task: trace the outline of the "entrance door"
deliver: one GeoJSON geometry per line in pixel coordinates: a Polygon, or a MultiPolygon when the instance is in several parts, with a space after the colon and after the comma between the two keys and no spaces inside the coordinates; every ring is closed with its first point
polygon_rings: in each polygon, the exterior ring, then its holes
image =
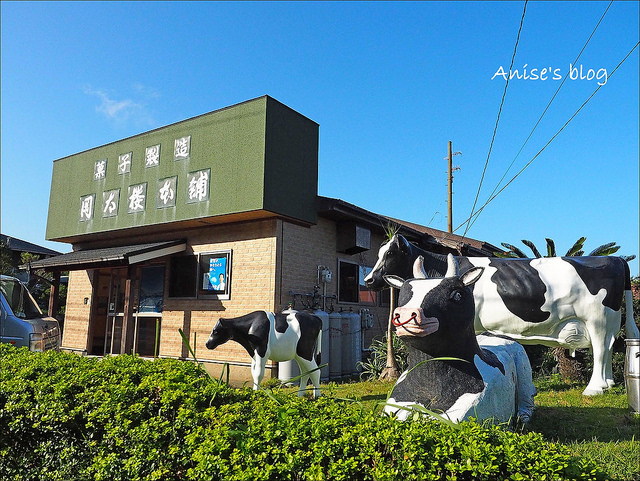
{"type": "Polygon", "coordinates": [[[134,352],[142,356],[154,357],[158,355],[158,348],[160,340],[160,336],[163,306],[164,302],[164,285],[165,269],[164,265],[142,267],[141,271],[138,309],[134,315],[135,319],[134,338],[134,352]]]}
{"type": "Polygon", "coordinates": [[[111,272],[108,303],[107,308],[107,319],[105,332],[104,351],[104,355],[113,354],[120,354],[122,337],[123,331],[125,290],[127,269],[112,269],[111,272]]]}

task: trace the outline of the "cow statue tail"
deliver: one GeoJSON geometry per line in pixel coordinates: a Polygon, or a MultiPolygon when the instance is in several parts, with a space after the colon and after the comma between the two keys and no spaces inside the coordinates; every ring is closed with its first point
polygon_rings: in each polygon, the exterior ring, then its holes
{"type": "Polygon", "coordinates": [[[627,262],[624,260],[625,270],[625,304],[626,310],[625,329],[626,339],[636,339],[640,338],[640,333],[633,317],[633,294],[631,289],[630,270],[627,262]]]}

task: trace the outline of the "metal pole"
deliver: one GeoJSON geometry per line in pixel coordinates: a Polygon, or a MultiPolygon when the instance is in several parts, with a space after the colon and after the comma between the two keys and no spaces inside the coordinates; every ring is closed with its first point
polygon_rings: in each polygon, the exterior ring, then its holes
{"type": "Polygon", "coordinates": [[[160,319],[156,317],[156,326],[155,339],[154,354],[154,358],[157,357],[158,351],[159,333],[160,323],[160,319]]]}
{"type": "Polygon", "coordinates": [[[452,210],[452,192],[453,172],[452,159],[453,155],[452,150],[452,143],[450,140],[448,143],[448,232],[452,233],[453,229],[452,210]]]}
{"type": "Polygon", "coordinates": [[[138,318],[137,313],[134,312],[133,317],[134,315],[134,336],[132,352],[135,356],[137,350],[138,332],[138,318]]]}

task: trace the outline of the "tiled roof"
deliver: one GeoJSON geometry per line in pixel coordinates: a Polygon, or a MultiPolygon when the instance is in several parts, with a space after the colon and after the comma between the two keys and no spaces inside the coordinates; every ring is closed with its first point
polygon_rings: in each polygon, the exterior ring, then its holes
{"type": "Polygon", "coordinates": [[[19,239],[14,237],[8,236],[4,234],[0,234],[2,242],[6,245],[8,249],[18,252],[26,252],[34,254],[44,255],[49,256],[56,256],[61,254],[60,252],[19,239]]]}

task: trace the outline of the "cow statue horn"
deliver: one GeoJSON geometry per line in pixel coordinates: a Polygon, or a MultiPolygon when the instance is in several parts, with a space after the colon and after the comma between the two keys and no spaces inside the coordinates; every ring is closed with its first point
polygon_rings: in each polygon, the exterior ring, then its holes
{"type": "Polygon", "coordinates": [[[459,269],[457,261],[455,259],[452,254],[448,254],[447,259],[447,270],[445,276],[446,278],[453,277],[457,277],[459,273],[459,269]]]}
{"type": "Polygon", "coordinates": [[[424,279],[428,278],[427,274],[424,267],[424,260],[423,256],[418,256],[415,261],[413,265],[413,274],[414,278],[419,279],[424,279]]]}

